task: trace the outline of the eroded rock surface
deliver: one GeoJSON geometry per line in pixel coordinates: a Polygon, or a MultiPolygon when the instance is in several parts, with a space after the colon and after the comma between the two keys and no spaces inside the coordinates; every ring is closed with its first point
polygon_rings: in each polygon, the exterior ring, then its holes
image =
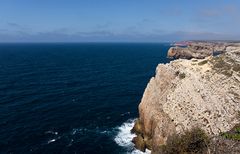
{"type": "Polygon", "coordinates": [[[230,130],[235,124],[239,123],[240,99],[240,47],[236,45],[225,47],[225,53],[214,57],[212,56],[200,60],[195,58],[191,60],[183,59],[174,60],[168,64],[158,64],[155,77],[152,77],[145,90],[143,97],[139,106],[139,126],[137,126],[138,130],[142,130],[140,134],[146,142],[147,141],[153,151],[160,145],[165,143],[169,135],[175,133],[179,133],[197,126],[203,129],[210,135],[215,135],[230,130]]]}

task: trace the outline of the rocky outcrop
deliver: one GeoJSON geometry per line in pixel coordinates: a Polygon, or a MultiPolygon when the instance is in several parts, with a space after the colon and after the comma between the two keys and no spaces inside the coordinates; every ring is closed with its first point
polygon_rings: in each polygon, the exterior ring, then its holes
{"type": "Polygon", "coordinates": [[[218,54],[226,52],[226,48],[229,46],[236,45],[233,43],[213,42],[197,42],[191,41],[193,42],[188,42],[188,46],[186,47],[171,47],[168,52],[168,57],[177,58],[191,59],[192,58],[202,59],[209,56],[218,54]]]}
{"type": "Polygon", "coordinates": [[[235,124],[239,123],[240,99],[240,46],[229,46],[225,48],[226,53],[214,57],[210,56],[200,60],[196,59],[189,60],[183,59],[174,60],[168,64],[158,64],[155,77],[152,77],[146,88],[139,106],[139,121],[132,131],[136,130],[141,137],[142,144],[148,143],[153,152],[161,145],[164,144],[169,136],[174,133],[179,133],[197,126],[203,129],[210,135],[215,135],[230,130],[235,124]]]}

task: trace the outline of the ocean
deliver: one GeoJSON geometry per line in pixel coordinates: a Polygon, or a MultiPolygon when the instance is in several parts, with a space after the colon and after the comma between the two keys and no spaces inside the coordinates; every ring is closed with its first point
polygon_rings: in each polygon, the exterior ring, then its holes
{"type": "Polygon", "coordinates": [[[166,63],[170,61],[166,57],[170,44],[164,43],[18,43],[9,43],[5,44],[0,44],[0,153],[3,154],[26,154],[30,153],[37,154],[78,154],[137,153],[142,153],[136,150],[131,142],[133,135],[129,132],[135,120],[138,116],[138,107],[145,88],[149,80],[155,73],[155,69],[158,63],[166,63]]]}

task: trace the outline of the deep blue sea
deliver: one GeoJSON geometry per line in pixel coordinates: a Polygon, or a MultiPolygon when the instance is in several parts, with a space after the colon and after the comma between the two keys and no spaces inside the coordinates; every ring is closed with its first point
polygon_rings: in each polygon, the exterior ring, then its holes
{"type": "Polygon", "coordinates": [[[42,43],[34,44],[32,43],[26,44],[0,44],[0,153],[26,154],[30,153],[37,154],[79,154],[85,154],[130,153],[137,153],[140,151],[135,150],[130,140],[135,134],[130,134],[130,130],[133,125],[134,119],[138,117],[138,107],[145,88],[150,78],[154,75],[157,64],[169,62],[166,56],[170,44],[154,43],[51,43],[53,44],[42,43]]]}

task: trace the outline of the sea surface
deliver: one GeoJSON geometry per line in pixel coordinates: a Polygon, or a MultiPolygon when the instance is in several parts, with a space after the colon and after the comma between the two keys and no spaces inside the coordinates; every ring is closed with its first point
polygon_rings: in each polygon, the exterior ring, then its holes
{"type": "Polygon", "coordinates": [[[145,88],[149,80],[155,73],[155,69],[158,63],[166,63],[170,61],[166,57],[170,44],[156,43],[48,43],[41,43],[35,44],[33,43],[25,44],[0,44],[0,153],[25,154],[31,153],[52,154],[84,154],[131,153],[142,153],[135,149],[130,139],[135,136],[129,132],[133,125],[134,119],[138,117],[138,107],[145,88]]]}

